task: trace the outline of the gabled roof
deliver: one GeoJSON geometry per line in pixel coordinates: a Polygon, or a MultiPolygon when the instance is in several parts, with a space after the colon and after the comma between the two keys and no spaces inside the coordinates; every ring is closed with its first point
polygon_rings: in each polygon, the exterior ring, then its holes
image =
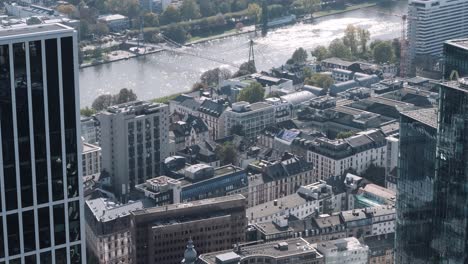
{"type": "Polygon", "coordinates": [[[224,100],[217,100],[207,99],[206,101],[205,99],[199,108],[198,111],[215,117],[218,117],[226,110],[227,106],[224,100]]]}

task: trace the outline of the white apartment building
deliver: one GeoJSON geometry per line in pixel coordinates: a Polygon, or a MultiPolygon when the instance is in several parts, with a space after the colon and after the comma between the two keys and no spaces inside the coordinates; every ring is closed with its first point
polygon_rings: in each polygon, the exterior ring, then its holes
{"type": "Polygon", "coordinates": [[[101,170],[101,148],[97,146],[87,143],[83,142],[82,162],[84,183],[88,180],[93,178],[93,176],[100,174],[101,170]]]}
{"type": "Polygon", "coordinates": [[[315,176],[320,180],[325,180],[330,177],[343,175],[346,170],[353,169],[359,174],[367,170],[372,163],[378,167],[384,167],[386,163],[386,145],[385,136],[379,129],[367,130],[369,131],[359,132],[357,135],[344,139],[331,140],[326,138],[319,138],[314,141],[307,152],[307,161],[313,163],[315,167],[314,172],[315,176]]]}
{"type": "Polygon", "coordinates": [[[313,177],[313,167],[311,163],[306,162],[305,158],[288,155],[288,156],[279,161],[271,162],[262,160],[249,165],[251,169],[259,171],[259,174],[249,176],[249,180],[248,189],[245,194],[246,195],[249,207],[274,200],[287,195],[293,194],[298,190],[300,186],[306,185],[317,182],[316,178],[313,177]]]}
{"type": "Polygon", "coordinates": [[[224,131],[229,135],[232,128],[237,125],[241,127],[243,131],[245,136],[252,139],[256,138],[261,131],[267,127],[275,123],[275,108],[271,105],[264,102],[259,102],[251,104],[247,102],[237,102],[232,105],[232,109],[228,109],[225,113],[224,124],[224,131]]]}
{"type": "Polygon", "coordinates": [[[442,54],[444,42],[451,39],[462,38],[468,36],[468,1],[464,0],[409,0],[408,15],[408,30],[407,35],[409,43],[409,58],[411,59],[418,55],[429,55],[438,56],[442,54]]]}
{"type": "Polygon", "coordinates": [[[396,211],[394,207],[390,206],[380,206],[376,207],[372,207],[364,209],[366,213],[372,216],[372,235],[374,236],[378,235],[394,233],[395,231],[395,227],[396,211]]]}
{"type": "Polygon", "coordinates": [[[169,155],[169,105],[138,101],[128,103],[110,107],[106,110],[96,115],[100,123],[101,131],[102,163],[102,170],[109,173],[113,182],[114,193],[118,196],[126,195],[137,184],[143,183],[146,180],[160,175],[161,168],[161,164],[169,155]]]}
{"type": "Polygon", "coordinates": [[[324,255],[325,259],[325,264],[367,264],[368,260],[368,256],[369,250],[367,245],[361,244],[357,238],[353,237],[349,237],[323,242],[319,242],[317,245],[317,250],[324,255]]]}
{"type": "Polygon", "coordinates": [[[219,139],[225,136],[225,127],[224,122],[226,109],[228,108],[228,102],[221,99],[215,100],[209,99],[205,99],[202,103],[198,110],[199,114],[198,116],[203,119],[207,126],[208,126],[210,135],[213,140],[219,139]]]}
{"type": "Polygon", "coordinates": [[[100,136],[100,130],[99,123],[95,117],[94,116],[88,117],[83,117],[82,115],[81,120],[81,135],[84,142],[97,145],[99,144],[100,136]]]}

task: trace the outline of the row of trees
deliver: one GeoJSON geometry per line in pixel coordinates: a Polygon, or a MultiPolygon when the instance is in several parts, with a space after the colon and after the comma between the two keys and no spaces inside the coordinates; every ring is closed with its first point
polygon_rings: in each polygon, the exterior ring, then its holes
{"type": "Polygon", "coordinates": [[[119,91],[119,93],[113,95],[111,94],[104,94],[99,96],[94,100],[92,104],[91,109],[88,108],[82,109],[82,114],[85,114],[101,111],[109,107],[110,106],[129,102],[137,100],[137,96],[133,91],[132,89],[131,89],[124,88],[119,91]]]}
{"type": "Polygon", "coordinates": [[[400,44],[398,39],[390,41],[375,40],[369,44],[370,38],[370,33],[368,30],[350,25],[349,24],[345,31],[344,37],[335,39],[332,41],[328,47],[322,46],[318,46],[312,51],[312,55],[316,57],[318,61],[331,57],[336,57],[344,59],[349,59],[351,60],[356,59],[373,60],[377,63],[394,63],[399,60],[400,48],[400,44]]]}

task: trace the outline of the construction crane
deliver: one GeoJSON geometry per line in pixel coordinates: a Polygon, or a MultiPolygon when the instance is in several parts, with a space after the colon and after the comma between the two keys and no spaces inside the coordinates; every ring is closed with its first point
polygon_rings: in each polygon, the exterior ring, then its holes
{"type": "Polygon", "coordinates": [[[407,23],[410,19],[406,14],[402,14],[404,15],[390,13],[380,12],[381,13],[387,15],[395,16],[400,18],[401,20],[400,51],[400,77],[406,77],[408,73],[408,49],[407,28],[407,23]]]}

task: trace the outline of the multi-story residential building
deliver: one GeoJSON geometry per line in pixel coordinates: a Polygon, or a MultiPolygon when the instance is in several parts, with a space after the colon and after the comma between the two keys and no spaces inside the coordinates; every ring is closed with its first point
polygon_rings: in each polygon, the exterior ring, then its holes
{"type": "Polygon", "coordinates": [[[199,115],[208,126],[212,139],[215,140],[223,137],[226,135],[224,122],[225,116],[225,111],[229,106],[227,101],[221,99],[215,100],[209,99],[205,99],[201,105],[198,110],[199,115]]]}
{"type": "Polygon", "coordinates": [[[347,170],[352,169],[359,174],[367,170],[371,164],[380,167],[384,167],[386,162],[386,143],[385,136],[381,130],[376,129],[357,133],[359,134],[345,139],[338,139],[332,140],[325,138],[318,138],[311,143],[307,154],[307,161],[314,164],[314,176],[321,180],[325,180],[330,177],[343,175],[347,170]]]}
{"type": "Polygon", "coordinates": [[[196,98],[190,95],[185,94],[181,94],[172,100],[169,101],[169,105],[170,111],[171,114],[175,113],[184,115],[188,114],[197,116],[199,114],[198,110],[201,105],[201,102],[196,98]]]}
{"type": "Polygon", "coordinates": [[[197,246],[197,250],[200,254],[229,249],[233,244],[245,242],[245,230],[247,226],[247,219],[245,214],[246,204],[244,195],[233,195],[184,203],[133,211],[131,217],[131,229],[133,240],[133,257],[136,264],[154,263],[163,264],[179,264],[187,242],[191,238],[197,246]]]}
{"type": "Polygon", "coordinates": [[[361,244],[359,240],[354,237],[349,237],[323,242],[319,242],[317,245],[317,250],[324,256],[325,260],[325,264],[344,264],[348,263],[353,264],[368,264],[368,257],[369,249],[367,245],[361,244]]]}
{"type": "Polygon", "coordinates": [[[298,190],[300,186],[306,185],[317,182],[317,179],[313,177],[312,173],[313,169],[313,164],[308,162],[303,158],[285,152],[282,159],[274,162],[265,161],[263,160],[250,164],[248,168],[255,175],[249,176],[248,193],[247,195],[249,207],[274,200],[287,195],[293,194],[298,190]]]}
{"type": "Polygon", "coordinates": [[[266,97],[265,102],[274,106],[275,116],[275,122],[280,122],[284,121],[289,120],[291,119],[293,114],[290,105],[286,102],[276,97],[270,97],[272,98],[267,98],[266,97]]]}
{"type": "Polygon", "coordinates": [[[170,143],[175,145],[175,151],[181,150],[187,147],[203,143],[205,141],[210,139],[208,126],[206,124],[200,117],[194,116],[189,114],[184,117],[183,121],[179,121],[171,124],[170,127],[170,143]]]}
{"type": "Polygon", "coordinates": [[[136,184],[142,183],[146,180],[161,174],[161,164],[165,158],[169,156],[169,109],[168,105],[139,101],[128,103],[110,107],[106,110],[96,115],[96,117],[99,121],[102,135],[101,139],[102,155],[102,170],[107,172],[112,178],[113,191],[119,197],[126,195],[132,190],[136,184]]]}
{"type": "Polygon", "coordinates": [[[293,216],[298,219],[303,219],[312,214],[319,214],[335,212],[339,212],[343,209],[346,209],[346,192],[336,193],[334,192],[333,187],[322,181],[300,187],[296,193],[289,195],[264,203],[251,207],[247,209],[247,215],[250,223],[257,223],[282,221],[284,216],[288,217],[293,216]]]}
{"type": "Polygon", "coordinates": [[[316,249],[314,245],[301,238],[293,238],[287,240],[262,244],[242,245],[237,245],[233,250],[229,250],[204,254],[199,256],[199,264],[245,264],[249,263],[274,264],[286,263],[307,264],[321,264],[325,263],[324,258],[316,249]]]}
{"type": "Polygon", "coordinates": [[[408,10],[408,30],[407,34],[408,40],[408,59],[411,66],[413,60],[418,56],[438,56],[442,55],[444,42],[451,39],[462,38],[466,37],[468,34],[467,14],[468,10],[468,2],[464,0],[410,0],[408,10]]]}
{"type": "Polygon", "coordinates": [[[467,226],[468,216],[468,196],[467,151],[467,147],[468,141],[464,134],[466,130],[468,117],[468,78],[463,78],[458,81],[441,84],[439,106],[436,157],[436,173],[434,183],[434,196],[435,212],[432,231],[434,236],[432,244],[438,255],[439,262],[452,263],[468,263],[468,230],[467,226]]]}
{"type": "Polygon", "coordinates": [[[459,76],[468,76],[468,38],[463,39],[458,39],[446,41],[444,44],[444,53],[443,51],[444,56],[445,78],[449,78],[454,70],[458,72],[459,76]]]}
{"type": "Polygon", "coordinates": [[[81,120],[81,137],[83,138],[84,142],[96,145],[99,145],[100,137],[100,127],[99,122],[94,116],[88,117],[83,117],[82,115],[81,120]]]}
{"type": "Polygon", "coordinates": [[[130,231],[130,212],[137,210],[143,209],[143,201],[134,201],[127,204],[119,204],[110,199],[99,198],[86,201],[85,211],[86,227],[86,238],[87,248],[97,262],[101,264],[128,263],[133,263],[132,254],[132,239],[130,231]]]}
{"type": "Polygon", "coordinates": [[[260,132],[267,127],[275,123],[275,108],[271,105],[264,102],[259,102],[251,104],[247,102],[237,102],[232,105],[232,109],[225,110],[224,126],[224,130],[227,135],[232,135],[231,131],[234,127],[238,126],[242,131],[244,135],[248,138],[255,139],[260,132]]]}
{"type": "Polygon", "coordinates": [[[50,24],[0,29],[0,195],[0,263],[86,263],[83,214],[84,202],[83,197],[81,155],[79,123],[79,101],[77,33],[71,28],[58,24],[50,24]]]}
{"type": "Polygon", "coordinates": [[[355,72],[348,70],[336,68],[332,70],[332,77],[335,81],[339,82],[343,82],[359,78],[368,77],[369,75],[364,73],[356,72],[355,72]]]}
{"type": "Polygon", "coordinates": [[[83,170],[82,176],[84,179],[84,181],[91,179],[95,176],[101,173],[101,148],[97,146],[83,142],[82,144],[83,148],[82,153],[82,172],[83,170]]]}
{"type": "Polygon", "coordinates": [[[395,245],[395,234],[387,234],[389,235],[384,235],[368,237],[364,237],[364,242],[369,248],[369,264],[389,264],[394,263],[395,245]]]}
{"type": "Polygon", "coordinates": [[[186,168],[185,174],[185,178],[181,179],[175,179],[165,176],[161,176],[148,180],[144,183],[136,186],[136,189],[144,193],[146,197],[153,199],[158,206],[182,202],[187,202],[210,198],[212,198],[244,192],[247,187],[248,179],[246,171],[240,168],[231,165],[227,165],[222,167],[216,168],[203,164],[197,164],[186,168]]]}
{"type": "Polygon", "coordinates": [[[437,127],[437,114],[436,109],[423,109],[402,113],[400,125],[399,168],[399,178],[397,184],[397,193],[396,206],[397,210],[396,229],[395,259],[397,263],[426,263],[430,261],[434,255],[434,251],[431,246],[433,233],[434,199],[435,161],[436,155],[437,127]]]}
{"type": "Polygon", "coordinates": [[[322,214],[315,212],[304,218],[299,220],[295,217],[288,217],[288,215],[279,216],[268,222],[257,223],[253,225],[256,233],[251,241],[259,240],[270,241],[295,237],[303,237],[308,241],[314,243],[348,237],[364,238],[375,236],[374,234],[385,236],[394,234],[394,230],[396,214],[395,208],[386,206],[377,206],[374,207],[344,211],[338,213],[326,214],[322,214]]]}

